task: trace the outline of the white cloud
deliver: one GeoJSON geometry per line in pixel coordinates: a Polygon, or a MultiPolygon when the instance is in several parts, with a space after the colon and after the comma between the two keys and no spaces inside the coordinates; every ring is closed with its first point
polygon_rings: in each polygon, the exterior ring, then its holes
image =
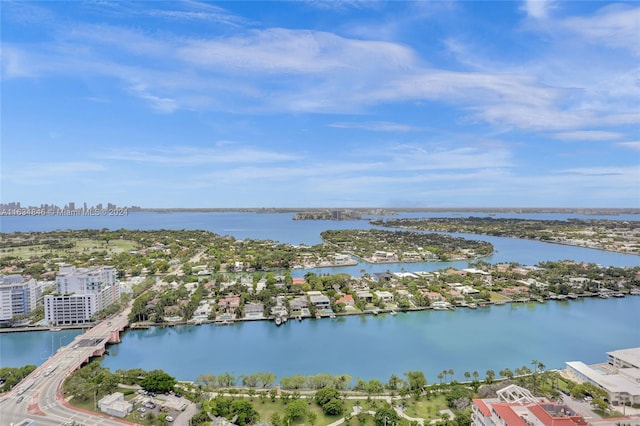
{"type": "MultiPolygon", "coordinates": [[[[640,151],[640,141],[631,141],[627,142],[622,142],[616,143],[616,147],[617,146],[633,150],[640,151]]],[[[640,158],[639,161],[640,163],[640,158]]]]}
{"type": "Polygon", "coordinates": [[[368,122],[336,122],[329,124],[329,127],[349,129],[357,129],[384,132],[409,132],[422,130],[421,128],[404,124],[385,121],[373,121],[368,122]]]}
{"type": "Polygon", "coordinates": [[[229,143],[217,144],[215,148],[206,148],[183,146],[160,148],[130,149],[123,149],[99,154],[98,157],[102,159],[155,164],[161,164],[165,166],[188,166],[210,164],[239,163],[239,164],[268,163],[286,161],[295,161],[301,159],[299,155],[258,149],[251,147],[244,147],[229,143]]]}
{"type": "Polygon", "coordinates": [[[561,132],[553,135],[556,138],[561,140],[576,141],[607,141],[611,140],[620,139],[624,134],[617,132],[605,131],[587,130],[582,131],[561,132]]]}
{"type": "Polygon", "coordinates": [[[190,40],[177,49],[177,56],[182,60],[208,68],[219,67],[235,70],[242,70],[253,73],[279,73],[312,74],[341,71],[351,73],[370,69],[374,65],[383,69],[400,69],[412,66],[416,58],[412,50],[394,43],[348,39],[327,32],[275,28],[259,31],[254,31],[246,35],[227,38],[203,40],[190,40]]]}
{"type": "Polygon", "coordinates": [[[522,8],[529,17],[536,19],[543,19],[547,18],[549,14],[549,10],[553,7],[553,0],[525,0],[522,8]]]}
{"type": "Polygon", "coordinates": [[[630,50],[636,56],[640,56],[640,7],[618,4],[614,4],[602,8],[595,15],[587,17],[574,17],[566,19],[562,24],[567,28],[581,35],[593,43],[600,44],[611,47],[630,50]]]}

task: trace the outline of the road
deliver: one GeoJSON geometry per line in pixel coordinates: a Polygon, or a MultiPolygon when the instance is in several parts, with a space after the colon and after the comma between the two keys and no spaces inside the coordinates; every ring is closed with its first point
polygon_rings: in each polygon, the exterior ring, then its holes
{"type": "Polygon", "coordinates": [[[125,311],[101,322],[63,347],[30,375],[22,383],[33,379],[34,384],[21,395],[17,395],[20,385],[15,386],[12,391],[0,399],[0,425],[9,426],[26,418],[33,419],[38,426],[56,426],[75,421],[78,424],[89,426],[121,426],[130,423],[115,418],[78,410],[71,407],[64,401],[61,392],[61,385],[65,378],[92,356],[99,354],[104,347],[104,342],[109,339],[113,330],[123,330],[128,323],[129,306],[125,311]],[[49,375],[47,369],[54,369],[49,375]]]}

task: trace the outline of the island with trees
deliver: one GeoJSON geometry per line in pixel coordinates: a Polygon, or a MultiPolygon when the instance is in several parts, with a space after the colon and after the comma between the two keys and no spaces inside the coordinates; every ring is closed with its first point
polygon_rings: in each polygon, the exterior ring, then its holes
{"type": "Polygon", "coordinates": [[[441,234],[404,231],[393,232],[375,229],[367,230],[328,230],[321,233],[322,240],[343,251],[352,254],[368,262],[373,263],[413,262],[466,260],[489,256],[493,253],[493,245],[487,242],[449,236],[441,234]]]}
{"type": "Polygon", "coordinates": [[[544,220],[509,218],[473,217],[453,218],[408,218],[380,219],[370,220],[371,224],[388,227],[439,232],[449,232],[479,234],[496,236],[538,240],[542,241],[623,253],[640,254],[640,224],[636,221],[593,219],[544,220]]]}

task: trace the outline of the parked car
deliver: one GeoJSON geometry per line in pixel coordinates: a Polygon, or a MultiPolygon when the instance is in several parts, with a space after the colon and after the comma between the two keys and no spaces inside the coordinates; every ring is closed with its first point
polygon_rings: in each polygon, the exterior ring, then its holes
{"type": "Polygon", "coordinates": [[[171,416],[167,416],[166,419],[167,422],[173,422],[174,420],[175,419],[171,416]]]}
{"type": "Polygon", "coordinates": [[[140,413],[144,413],[146,412],[146,408],[142,407],[140,407],[136,410],[140,413]]]}

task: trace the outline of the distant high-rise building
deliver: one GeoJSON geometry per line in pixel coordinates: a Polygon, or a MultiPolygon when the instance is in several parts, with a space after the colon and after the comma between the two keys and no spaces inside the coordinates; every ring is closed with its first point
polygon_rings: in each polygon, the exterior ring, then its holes
{"type": "Polygon", "coordinates": [[[75,203],[73,202],[69,202],[68,207],[69,210],[75,210],[75,203]]]}

